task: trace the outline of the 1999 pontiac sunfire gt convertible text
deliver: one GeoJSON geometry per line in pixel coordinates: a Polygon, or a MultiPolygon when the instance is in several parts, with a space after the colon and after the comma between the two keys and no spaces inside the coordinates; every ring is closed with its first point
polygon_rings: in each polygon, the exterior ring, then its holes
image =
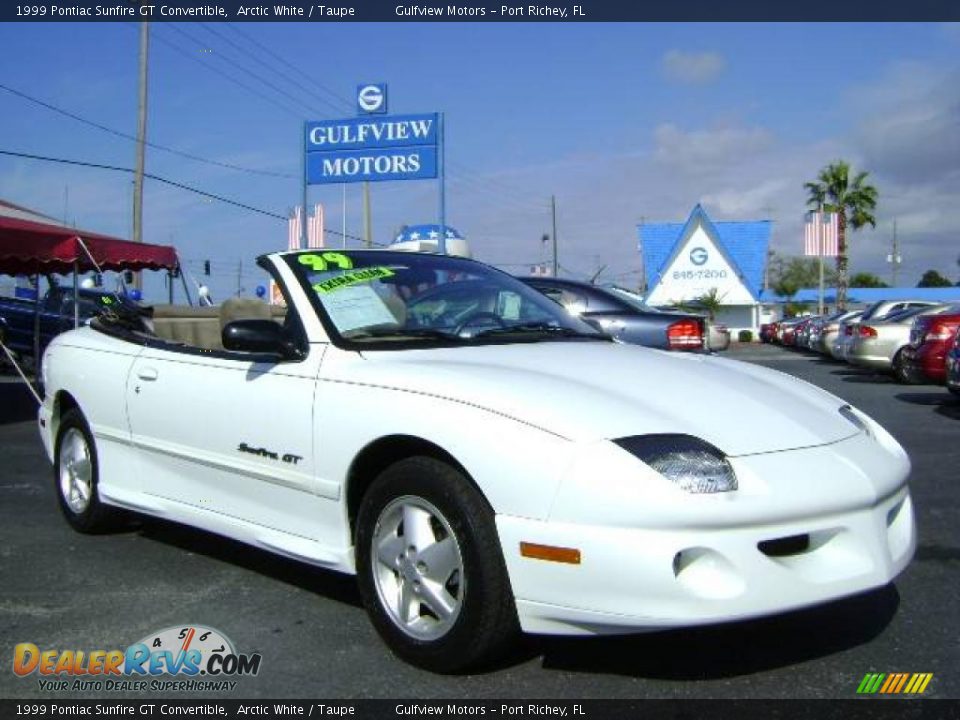
{"type": "Polygon", "coordinates": [[[120,508],[186,523],[316,565],[357,575],[362,597],[377,630],[398,655],[424,668],[455,672],[485,662],[508,647],[519,631],[559,634],[617,633],[736,620],[817,604],[886,584],[908,564],[916,544],[906,453],[873,419],[826,392],[774,371],[705,355],[679,355],[615,342],[510,276],[475,261],[429,254],[317,250],[266,255],[258,261],[280,286],[287,307],[233,299],[218,309],[157,306],[150,317],[112,313],[56,338],[44,357],[46,397],[39,416],[43,441],[53,463],[61,508],[71,525],[86,533],[103,529],[120,508]],[[785,400],[775,408],[763,401],[775,395],[785,400]]]}

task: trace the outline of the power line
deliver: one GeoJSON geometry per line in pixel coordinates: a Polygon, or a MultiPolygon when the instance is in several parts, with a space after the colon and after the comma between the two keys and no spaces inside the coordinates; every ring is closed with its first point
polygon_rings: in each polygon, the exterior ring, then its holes
{"type": "Polygon", "coordinates": [[[332,109],[336,112],[340,112],[344,103],[338,97],[336,104],[318,94],[301,84],[291,79],[288,73],[279,70],[262,60],[259,53],[252,53],[207,23],[199,23],[206,31],[220,38],[247,57],[262,66],[300,91],[308,93],[324,105],[332,109]]]}
{"type": "MultiPolygon", "coordinates": [[[[274,92],[279,94],[308,110],[311,109],[300,98],[278,87],[268,79],[264,79],[261,75],[243,66],[235,60],[225,55],[217,53],[212,56],[232,66],[246,75],[255,79],[274,92]]],[[[185,37],[199,46],[207,45],[203,42],[175,24],[170,24],[167,27],[185,37]]]]}
{"type": "MultiPolygon", "coordinates": [[[[166,178],[149,173],[144,173],[144,177],[174,187],[263,215],[281,220],[288,221],[288,217],[252,206],[166,178]]],[[[90,162],[73,160],[5,150],[0,149],[0,155],[92,168],[129,173],[133,173],[132,168],[90,162]]],[[[325,228],[324,233],[357,241],[363,241],[361,237],[325,228]]],[[[378,246],[385,247],[385,245],[378,243],[373,243],[378,246]]]]}
{"type": "MultiPolygon", "coordinates": [[[[96,122],[15,89],[4,84],[0,83],[1,89],[28,101],[79,122],[124,139],[134,141],[138,139],[134,136],[96,122]]],[[[195,161],[238,171],[267,176],[296,179],[295,175],[243,167],[205,158],[152,142],[146,140],[145,144],[149,147],[195,161]]]]}
{"type": "MultiPolygon", "coordinates": [[[[225,203],[267,216],[283,220],[288,220],[285,216],[232,200],[216,194],[212,193],[149,173],[144,173],[144,176],[152,180],[225,203]]],[[[0,150],[0,155],[4,155],[35,160],[129,173],[133,173],[133,169],[124,167],[31,154],[5,150],[0,150]]]]}
{"type": "MultiPolygon", "coordinates": [[[[154,39],[171,48],[192,61],[197,63],[209,70],[225,78],[234,84],[240,87],[296,117],[302,119],[302,112],[264,94],[260,91],[239,80],[217,67],[207,63],[202,62],[198,57],[158,33],[154,32],[154,39]]],[[[127,25],[129,28],[134,26],[127,25]]]]}
{"type": "Polygon", "coordinates": [[[344,113],[352,109],[352,103],[345,99],[334,91],[326,87],[307,74],[300,68],[286,60],[270,49],[239,29],[233,24],[226,24],[226,27],[247,40],[288,68],[306,79],[311,83],[329,96],[340,105],[344,107],[344,113]]]}

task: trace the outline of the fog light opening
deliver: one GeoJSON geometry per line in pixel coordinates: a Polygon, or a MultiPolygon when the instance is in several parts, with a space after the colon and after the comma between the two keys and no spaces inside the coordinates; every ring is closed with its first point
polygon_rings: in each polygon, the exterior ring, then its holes
{"type": "Polygon", "coordinates": [[[811,546],[810,538],[810,534],[801,534],[797,535],[789,536],[759,542],[757,546],[760,551],[769,557],[779,558],[780,557],[788,557],[805,553],[810,550],[811,546]]]}

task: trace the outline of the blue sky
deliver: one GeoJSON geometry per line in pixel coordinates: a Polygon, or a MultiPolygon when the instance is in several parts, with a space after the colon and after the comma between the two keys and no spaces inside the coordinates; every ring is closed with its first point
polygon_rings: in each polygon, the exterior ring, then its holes
{"type": "MultiPolygon", "coordinates": [[[[881,193],[877,229],[853,236],[852,269],[888,274],[885,258],[896,216],[905,260],[902,279],[913,284],[929,266],[955,278],[960,247],[960,35],[956,25],[850,24],[329,24],[158,24],[151,26],[149,140],[217,161],[293,176],[299,175],[301,121],[351,116],[358,82],[388,81],[392,113],[445,111],[448,145],[448,222],[469,237],[477,257],[519,270],[546,257],[539,237],[550,229],[549,196],[557,195],[561,263],[571,274],[583,276],[606,264],[604,278],[635,286],[640,279],[635,226],[642,220],[683,220],[698,200],[715,219],[774,219],[774,248],[788,254],[799,253],[804,181],[839,156],[870,172],[881,193]],[[242,81],[242,88],[216,71],[242,81]]],[[[137,25],[130,23],[0,24],[0,83],[122,132],[135,134],[137,25]]],[[[286,224],[148,181],[145,197],[145,240],[176,245],[195,273],[207,257],[214,262],[214,295],[235,291],[239,260],[248,292],[259,281],[251,263],[256,254],[285,246],[286,224]]],[[[130,235],[130,176],[0,157],[0,196],[93,230],[130,235]]],[[[132,167],[135,145],[0,91],[0,148],[132,167]]],[[[148,171],[284,215],[300,199],[299,180],[235,172],[148,148],[148,171]]],[[[435,182],[373,185],[374,239],[387,243],[398,225],[434,221],[437,203],[435,182]]],[[[310,198],[327,206],[328,227],[342,227],[340,187],[311,189],[310,198]]],[[[347,233],[361,234],[359,186],[349,186],[347,233]]]]}

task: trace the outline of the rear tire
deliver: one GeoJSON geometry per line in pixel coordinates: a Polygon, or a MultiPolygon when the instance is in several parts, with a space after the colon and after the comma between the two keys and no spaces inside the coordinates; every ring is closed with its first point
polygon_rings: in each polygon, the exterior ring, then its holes
{"type": "Polygon", "coordinates": [[[519,634],[519,624],[491,507],[459,470],[430,457],[412,457],[391,465],[373,483],[364,497],[357,517],[356,550],[359,586],[364,603],[377,631],[395,654],[413,665],[436,672],[455,673],[491,663],[509,649],[519,634]]]}
{"type": "Polygon", "coordinates": [[[55,446],[54,483],[60,508],[67,522],[78,532],[92,534],[110,530],[115,527],[119,518],[119,512],[101,503],[98,491],[98,475],[99,469],[96,447],[88,425],[82,413],[76,407],[65,412],[59,424],[55,446]]]}
{"type": "Polygon", "coordinates": [[[907,373],[904,361],[904,349],[900,348],[893,357],[892,364],[892,369],[895,380],[902,384],[913,384],[907,373]]]}

